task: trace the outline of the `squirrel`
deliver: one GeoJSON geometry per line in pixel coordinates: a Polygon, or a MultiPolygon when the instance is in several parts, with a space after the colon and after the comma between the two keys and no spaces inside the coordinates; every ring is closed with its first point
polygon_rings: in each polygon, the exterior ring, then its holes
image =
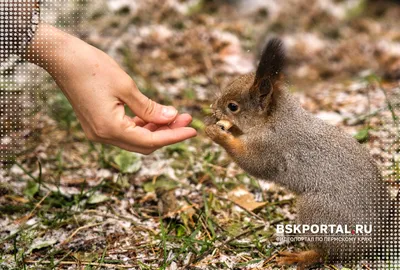
{"type": "Polygon", "coordinates": [[[279,252],[276,261],[278,265],[297,264],[298,269],[303,269],[314,264],[324,262],[338,262],[353,263],[376,253],[383,227],[382,223],[387,213],[384,201],[390,197],[382,179],[379,169],[366,148],[352,137],[339,129],[324,122],[302,108],[300,104],[287,88],[284,81],[283,70],[285,66],[285,52],[281,39],[273,38],[266,45],[255,73],[239,76],[224,88],[211,106],[212,113],[204,131],[214,142],[222,146],[236,163],[249,174],[255,177],[275,182],[297,194],[297,223],[302,224],[338,224],[352,226],[359,224],[373,224],[372,240],[374,244],[370,245],[355,242],[335,241],[318,241],[309,242],[310,250],[295,252],[279,252]]]}

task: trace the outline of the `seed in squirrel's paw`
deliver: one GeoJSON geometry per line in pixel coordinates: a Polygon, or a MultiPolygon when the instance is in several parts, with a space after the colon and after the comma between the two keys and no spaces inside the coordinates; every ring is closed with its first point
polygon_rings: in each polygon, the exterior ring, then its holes
{"type": "Polygon", "coordinates": [[[221,120],[216,123],[222,130],[228,131],[233,125],[230,121],[225,120],[221,120]]]}

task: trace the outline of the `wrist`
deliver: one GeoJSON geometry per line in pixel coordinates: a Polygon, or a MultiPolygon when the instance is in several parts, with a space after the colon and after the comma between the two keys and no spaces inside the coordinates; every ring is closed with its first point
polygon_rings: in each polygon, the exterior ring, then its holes
{"type": "Polygon", "coordinates": [[[26,60],[39,66],[44,69],[52,75],[56,72],[57,66],[61,68],[63,61],[65,58],[66,47],[67,49],[70,45],[72,36],[50,25],[44,23],[40,23],[33,39],[27,48],[25,56],[26,60]]]}

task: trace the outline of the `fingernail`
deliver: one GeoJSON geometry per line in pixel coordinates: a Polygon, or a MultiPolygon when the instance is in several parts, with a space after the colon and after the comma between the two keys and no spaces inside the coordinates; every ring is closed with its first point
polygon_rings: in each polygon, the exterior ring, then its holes
{"type": "Polygon", "coordinates": [[[175,116],[176,116],[177,112],[178,111],[174,108],[170,106],[166,106],[162,108],[162,115],[167,118],[171,118],[175,116]]]}

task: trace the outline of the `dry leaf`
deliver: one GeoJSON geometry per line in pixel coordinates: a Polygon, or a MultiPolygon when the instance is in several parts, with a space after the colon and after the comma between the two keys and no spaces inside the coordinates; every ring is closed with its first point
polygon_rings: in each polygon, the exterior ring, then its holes
{"type": "Polygon", "coordinates": [[[236,204],[242,208],[250,212],[253,212],[263,207],[268,203],[266,202],[256,202],[254,198],[254,195],[244,188],[244,187],[240,186],[229,192],[229,199],[236,204]]]}
{"type": "Polygon", "coordinates": [[[67,177],[61,176],[61,178],[60,183],[64,186],[73,186],[80,185],[86,181],[88,181],[88,179],[83,178],[79,178],[67,177]]]}
{"type": "Polygon", "coordinates": [[[22,203],[28,203],[29,201],[29,200],[23,197],[10,195],[6,195],[5,198],[7,198],[15,202],[22,203]]]}

